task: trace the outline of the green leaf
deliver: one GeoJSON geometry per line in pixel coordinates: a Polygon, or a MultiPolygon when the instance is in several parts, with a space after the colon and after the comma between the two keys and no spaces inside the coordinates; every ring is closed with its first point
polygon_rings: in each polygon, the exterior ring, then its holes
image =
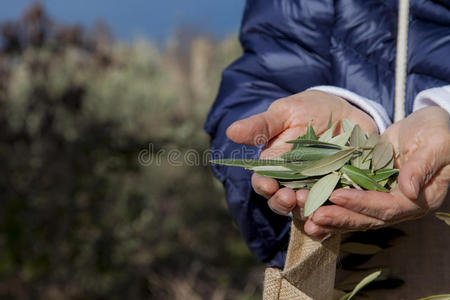
{"type": "Polygon", "coordinates": [[[328,142],[333,136],[333,134],[335,130],[337,123],[335,123],[330,127],[319,137],[319,141],[328,142]]]}
{"type": "Polygon", "coordinates": [[[310,188],[319,180],[317,179],[307,179],[305,180],[301,180],[280,182],[281,185],[288,187],[295,190],[298,189],[306,188],[310,188]]]}
{"type": "Polygon", "coordinates": [[[296,161],[292,162],[287,162],[287,165],[285,165],[293,171],[297,173],[298,173],[302,170],[308,167],[314,163],[314,161],[296,161]]]}
{"type": "Polygon", "coordinates": [[[211,163],[220,164],[230,166],[242,167],[248,169],[255,171],[259,174],[274,178],[287,179],[300,179],[307,178],[306,176],[298,174],[300,171],[310,166],[313,163],[308,161],[302,162],[286,162],[282,160],[269,159],[265,160],[247,159],[219,159],[217,160],[212,160],[211,163]]]}
{"type": "Polygon", "coordinates": [[[332,113],[331,111],[330,115],[327,127],[327,129],[330,129],[332,126],[332,122],[333,124],[332,120],[333,118],[332,117],[332,113]]]}
{"type": "Polygon", "coordinates": [[[369,166],[372,159],[372,155],[374,146],[378,143],[380,137],[378,133],[374,133],[370,134],[364,146],[366,148],[373,148],[370,150],[365,150],[363,151],[362,160],[363,163],[368,162],[369,166]]]}
{"type": "Polygon", "coordinates": [[[285,153],[280,156],[283,159],[287,161],[310,160],[318,160],[327,157],[336,153],[340,151],[341,150],[329,148],[309,147],[300,147],[298,148],[285,153]]]}
{"type": "MultiPolygon", "coordinates": [[[[381,186],[385,187],[386,185],[389,181],[389,179],[384,179],[386,180],[377,181],[381,186]]],[[[390,189],[392,189],[391,187],[390,189]]]]}
{"type": "Polygon", "coordinates": [[[393,169],[394,167],[394,158],[390,159],[392,160],[383,168],[389,169],[393,169]]]}
{"type": "Polygon", "coordinates": [[[381,138],[377,144],[375,146],[372,155],[372,169],[375,170],[381,169],[385,167],[393,158],[393,149],[391,143],[385,138],[381,138]]]}
{"type": "Polygon", "coordinates": [[[377,271],[382,271],[381,276],[377,277],[375,281],[387,280],[392,274],[392,270],[390,268],[386,268],[378,267],[380,268],[360,269],[356,269],[348,274],[344,279],[337,281],[335,287],[342,290],[351,290],[365,277],[377,271]]]}
{"type": "Polygon", "coordinates": [[[305,205],[304,212],[305,216],[309,216],[318,208],[324,203],[325,203],[333,191],[337,184],[340,178],[340,174],[332,173],[317,181],[312,187],[308,194],[307,199],[305,205]]]}
{"type": "Polygon", "coordinates": [[[441,294],[439,295],[434,295],[418,299],[419,300],[427,300],[431,299],[440,300],[450,300],[450,294],[441,294]]]}
{"type": "Polygon", "coordinates": [[[309,124],[307,129],[306,136],[305,134],[304,139],[311,140],[317,140],[317,137],[315,132],[312,126],[310,125],[312,124],[309,124]]]}
{"type": "MultiPolygon", "coordinates": [[[[349,140],[350,146],[360,148],[358,147],[363,147],[366,143],[367,139],[366,136],[359,126],[360,125],[355,125],[349,140]]],[[[356,167],[362,169],[368,169],[370,166],[370,161],[367,161],[363,162],[363,156],[359,156],[351,160],[351,164],[356,167]]]]}
{"type": "Polygon", "coordinates": [[[353,242],[346,242],[348,243],[343,243],[341,246],[341,250],[345,252],[353,254],[366,255],[373,255],[381,251],[383,249],[382,248],[376,245],[359,243],[353,242]]]}
{"type": "Polygon", "coordinates": [[[368,138],[364,146],[365,147],[374,147],[378,142],[380,138],[380,135],[377,133],[371,133],[368,138]]]}
{"type": "MultiPolygon", "coordinates": [[[[298,137],[297,140],[317,140],[317,137],[313,128],[311,125],[312,124],[309,124],[307,130],[307,132],[303,135],[298,137]]],[[[291,150],[293,150],[297,149],[301,147],[301,145],[295,144],[294,145],[291,150]]]]}
{"type": "Polygon", "coordinates": [[[297,180],[304,179],[308,178],[308,177],[293,171],[255,171],[255,173],[264,176],[277,179],[288,180],[297,180]]]}
{"type": "Polygon", "coordinates": [[[214,160],[211,160],[210,163],[230,166],[249,167],[259,166],[278,165],[282,165],[286,164],[283,160],[279,160],[275,159],[274,160],[250,159],[218,159],[214,160]]]}
{"type": "Polygon", "coordinates": [[[376,181],[378,182],[387,179],[393,175],[400,173],[398,169],[380,169],[376,171],[375,174],[370,176],[372,178],[376,181]]]}
{"type": "Polygon", "coordinates": [[[367,276],[356,285],[352,292],[349,293],[343,296],[340,300],[349,300],[363,288],[367,285],[373,281],[380,275],[382,271],[381,270],[376,272],[375,272],[367,276]]]}
{"type": "Polygon", "coordinates": [[[291,172],[293,171],[285,166],[272,166],[268,165],[270,166],[256,166],[248,168],[249,169],[255,171],[277,171],[281,172],[288,171],[286,172],[291,172]]]}
{"type": "Polygon", "coordinates": [[[344,118],[342,118],[341,123],[342,130],[345,132],[349,132],[353,130],[354,124],[349,121],[348,119],[344,118]]]}
{"type": "Polygon", "coordinates": [[[320,146],[332,148],[337,149],[342,149],[342,146],[325,142],[317,140],[308,140],[304,139],[300,140],[296,139],[297,140],[292,140],[286,141],[286,143],[297,144],[304,146],[320,146]]]}
{"type": "Polygon", "coordinates": [[[436,212],[435,215],[437,218],[443,221],[448,225],[450,226],[450,213],[440,212],[436,212]]]}
{"type": "Polygon", "coordinates": [[[284,167],[288,169],[289,169],[289,164],[282,160],[272,159],[263,160],[255,159],[218,159],[216,160],[211,160],[210,162],[214,164],[218,164],[230,166],[235,166],[250,169],[257,167],[262,167],[273,166],[284,167]]]}
{"type": "Polygon", "coordinates": [[[371,190],[385,192],[389,192],[389,190],[388,190],[379,184],[373,179],[366,174],[360,169],[356,167],[349,165],[345,165],[339,170],[345,174],[353,181],[358,185],[367,190],[371,190]]]}
{"type": "Polygon", "coordinates": [[[332,138],[327,142],[333,144],[334,144],[342,146],[345,146],[347,143],[352,133],[352,131],[348,131],[346,132],[345,132],[332,138]]]}
{"type": "Polygon", "coordinates": [[[356,149],[352,148],[348,149],[342,150],[334,154],[325,158],[319,160],[315,162],[308,167],[302,170],[301,174],[309,176],[318,176],[322,175],[327,174],[340,168],[351,159],[352,155],[356,152],[356,149]]]}

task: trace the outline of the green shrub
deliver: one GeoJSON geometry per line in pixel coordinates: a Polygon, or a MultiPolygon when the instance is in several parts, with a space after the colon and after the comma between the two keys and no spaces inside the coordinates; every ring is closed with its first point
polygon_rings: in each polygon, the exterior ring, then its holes
{"type": "Polygon", "coordinates": [[[217,43],[208,37],[176,38],[167,46],[159,49],[143,39],[130,45],[111,41],[102,26],[86,33],[82,28],[53,24],[40,6],[33,6],[21,20],[3,25],[0,58],[0,162],[1,166],[0,187],[2,197],[0,204],[0,299],[208,299],[249,299],[259,294],[260,272],[228,214],[221,185],[214,180],[207,166],[172,165],[167,162],[167,151],[178,148],[183,156],[190,148],[200,152],[208,148],[208,139],[201,127],[217,90],[221,71],[240,51],[235,37],[217,43]],[[160,150],[166,150],[160,164],[142,165],[137,158],[145,148],[154,159],[160,150]]]}

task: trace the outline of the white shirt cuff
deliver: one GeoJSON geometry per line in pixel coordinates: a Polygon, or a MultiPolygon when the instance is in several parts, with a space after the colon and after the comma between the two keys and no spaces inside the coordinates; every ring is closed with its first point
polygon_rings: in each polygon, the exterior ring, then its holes
{"type": "Polygon", "coordinates": [[[428,89],[421,92],[416,96],[413,107],[413,111],[415,111],[425,107],[432,106],[438,106],[444,109],[450,113],[450,84],[445,86],[428,89]]]}
{"type": "Polygon", "coordinates": [[[371,116],[375,122],[381,135],[392,123],[386,111],[382,105],[374,101],[368,99],[346,89],[338,87],[332,86],[317,86],[309,89],[310,90],[316,90],[324,92],[338,96],[343,98],[352,104],[356,106],[371,116]]]}

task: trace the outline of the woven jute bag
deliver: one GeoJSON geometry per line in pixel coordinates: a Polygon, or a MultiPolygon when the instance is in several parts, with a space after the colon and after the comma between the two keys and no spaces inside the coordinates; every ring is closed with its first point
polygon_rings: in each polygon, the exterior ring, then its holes
{"type": "Polygon", "coordinates": [[[316,241],[307,236],[303,230],[304,223],[298,215],[294,214],[292,223],[287,255],[284,269],[268,268],[265,270],[265,274],[263,296],[263,300],[280,300],[297,299],[302,300],[306,299],[323,300],[329,300],[333,299],[334,282],[336,270],[336,263],[340,242],[340,236],[336,235],[329,238],[323,242],[316,241]]]}

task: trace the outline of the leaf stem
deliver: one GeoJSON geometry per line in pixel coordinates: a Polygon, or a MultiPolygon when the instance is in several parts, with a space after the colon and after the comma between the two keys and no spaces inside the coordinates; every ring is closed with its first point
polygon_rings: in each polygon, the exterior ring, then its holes
{"type": "Polygon", "coordinates": [[[352,184],[355,188],[359,190],[363,190],[360,186],[353,181],[349,176],[344,173],[342,173],[342,176],[352,184]]]}

